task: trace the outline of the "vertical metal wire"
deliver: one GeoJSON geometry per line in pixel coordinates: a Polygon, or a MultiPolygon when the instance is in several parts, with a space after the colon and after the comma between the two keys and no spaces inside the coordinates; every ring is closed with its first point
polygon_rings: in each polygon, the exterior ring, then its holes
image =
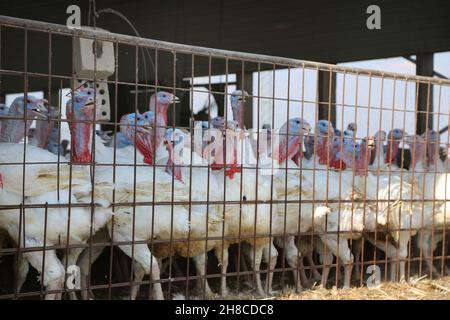
{"type": "MultiPolygon", "coordinates": [[[[272,234],[273,230],[273,213],[274,215],[273,209],[274,193],[273,195],[274,189],[274,161],[273,158],[271,162],[270,187],[270,205],[269,210],[270,208],[269,217],[270,217],[269,222],[270,227],[269,228],[269,234],[272,234]]],[[[274,127],[275,117],[275,91],[276,69],[276,65],[272,63],[272,95],[271,99],[272,103],[272,124],[274,127]]],[[[279,148],[279,147],[275,145],[276,146],[273,145],[273,141],[271,139],[271,141],[273,147],[271,153],[272,154],[274,154],[274,147],[279,148]]],[[[278,209],[278,203],[276,206],[276,212],[278,209]]],[[[260,75],[259,77],[259,86],[260,84],[260,75]]],[[[275,271],[274,269],[274,273],[275,275],[275,271]]],[[[277,214],[277,212],[274,213],[277,214]]]]}
{"type": "MultiPolygon", "coordinates": [[[[171,211],[171,218],[170,233],[169,252],[173,253],[172,252],[173,244],[173,240],[174,206],[174,199],[175,177],[176,176],[172,175],[171,180],[171,205],[170,203],[171,211]]],[[[172,89],[175,96],[176,90],[176,70],[177,52],[173,50],[172,55],[172,65],[173,87],[172,89]]],[[[187,268],[186,297],[189,298],[189,288],[188,284],[189,278],[189,259],[187,259],[187,268]]],[[[169,259],[169,277],[172,277],[171,271],[173,261],[171,253],[169,259]]],[[[172,129],[176,128],[175,127],[175,110],[173,110],[172,117],[172,129]]],[[[170,296],[171,292],[171,282],[169,282],[168,296],[170,296]]],[[[172,162],[172,171],[176,164],[172,162]]],[[[191,211],[189,211],[189,222],[191,215],[191,211]]],[[[188,248],[190,245],[190,239],[188,239],[188,248]]],[[[168,122],[164,125],[168,128],[168,122]]],[[[188,235],[189,238],[190,231],[188,235]]],[[[156,143],[155,148],[156,150],[156,143]]]]}
{"type": "MultiPolygon", "coordinates": [[[[354,122],[352,123],[357,123],[358,108],[359,88],[359,84],[360,74],[356,72],[355,100],[354,105],[350,105],[354,110],[354,122]]],[[[354,131],[352,139],[353,150],[352,155],[352,163],[354,166],[356,159],[356,147],[355,147],[357,143],[356,134],[354,131]]],[[[355,200],[352,195],[350,202],[350,206],[352,213],[356,207],[360,204],[355,205],[355,200]]],[[[356,170],[352,169],[352,186],[355,186],[356,178],[356,170]]],[[[364,185],[362,193],[366,198],[367,193],[366,186],[367,185],[366,181],[366,177],[364,177],[364,185]]],[[[363,220],[365,216],[365,209],[363,209],[363,220]]],[[[365,203],[363,203],[363,208],[365,208],[365,203]]],[[[361,272],[361,278],[363,273],[361,272]]],[[[364,200],[365,202],[365,197],[364,200]]],[[[362,268],[363,270],[363,265],[362,268]]]]}
{"type": "MultiPolygon", "coordinates": [[[[412,226],[412,220],[414,211],[409,217],[409,232],[408,253],[406,259],[407,259],[408,265],[407,271],[405,270],[405,277],[406,275],[408,280],[410,278],[411,258],[411,245],[413,233],[412,226]]],[[[406,128],[406,115],[408,114],[407,109],[407,104],[408,84],[405,78],[405,86],[403,114],[403,128],[406,128]]],[[[401,179],[401,184],[403,185],[404,164],[405,160],[404,153],[404,146],[401,155],[401,171],[400,175],[401,179]]],[[[414,187],[411,188],[411,193],[409,201],[410,201],[409,209],[412,211],[415,204],[413,200],[415,195],[414,192],[414,187]]],[[[405,145],[405,135],[404,133],[402,140],[403,145],[405,145]]],[[[414,185],[414,181],[410,181],[412,186],[414,185]]],[[[411,161],[408,169],[411,170],[411,161]]],[[[407,183],[410,183],[408,180],[407,183]]],[[[406,260],[405,263],[406,265],[406,260]]]]}
{"type": "MultiPolygon", "coordinates": [[[[427,133],[433,128],[429,128],[430,106],[432,98],[431,94],[432,84],[428,81],[427,88],[427,109],[426,118],[427,130],[424,132],[427,133]]],[[[441,161],[438,157],[436,160],[436,165],[434,165],[433,179],[433,183],[434,189],[433,187],[432,208],[432,212],[435,213],[436,207],[436,193],[437,171],[437,161],[441,161]]],[[[431,221],[431,244],[435,243],[434,242],[435,236],[435,214],[433,214],[431,221]]],[[[434,266],[434,250],[432,245],[430,251],[430,261],[432,266],[434,266]]],[[[431,268],[430,273],[430,278],[433,279],[433,268],[431,268]]],[[[434,141],[432,143],[436,147],[436,142],[434,141]]],[[[432,118],[434,113],[431,113],[432,118]]],[[[439,149],[439,146],[436,148],[439,149]]],[[[432,121],[433,124],[433,117],[432,121]]],[[[433,108],[433,106],[430,107],[433,108]]],[[[428,137],[428,135],[425,136],[428,137]]]]}
{"type": "MultiPolygon", "coordinates": [[[[299,239],[298,244],[300,242],[301,232],[301,226],[303,211],[303,197],[301,191],[303,187],[303,156],[299,161],[299,196],[298,200],[299,208],[299,213],[297,223],[297,234],[299,239]]],[[[301,119],[305,120],[304,119],[304,108],[305,96],[304,98],[305,90],[304,91],[305,83],[305,68],[303,65],[301,68],[301,99],[301,119]]],[[[297,270],[293,270],[296,274],[294,281],[295,288],[302,288],[300,277],[299,268],[298,264],[299,260],[304,258],[300,252],[300,247],[301,246],[297,245],[297,260],[296,258],[297,266],[297,270]]],[[[314,236],[315,230],[314,219],[314,214],[312,214],[312,218],[310,234],[310,251],[313,246],[314,236]]],[[[302,135],[300,144],[300,148],[303,148],[304,141],[305,137],[302,135]]],[[[312,270],[313,266],[309,266],[310,270],[310,275],[312,274],[312,270]]],[[[304,266],[302,262],[301,265],[303,268],[302,272],[304,272],[304,266]]]]}
{"type": "MultiPolygon", "coordinates": [[[[152,166],[152,200],[151,204],[152,208],[152,213],[151,234],[152,236],[150,240],[150,252],[153,252],[154,246],[154,237],[155,225],[154,221],[155,217],[155,212],[156,180],[156,166],[152,166]]],[[[159,84],[158,77],[159,76],[158,71],[159,54],[158,47],[155,47],[155,67],[154,69],[155,75],[154,94],[156,95],[158,92],[158,88],[159,84]]],[[[156,129],[157,124],[156,117],[156,104],[155,107],[155,114],[153,128],[152,126],[153,134],[152,145],[156,146],[156,129]]],[[[148,294],[149,300],[151,297],[151,292],[153,282],[150,280],[149,285],[149,289],[148,294]]],[[[150,262],[150,269],[154,268],[153,267],[153,258],[150,262]]],[[[171,265],[169,265],[169,278],[171,278],[171,265]]],[[[169,280],[169,295],[170,293],[170,286],[171,282],[169,280]]],[[[136,154],[136,148],[135,151],[136,154]]]]}
{"type": "MultiPolygon", "coordinates": [[[[441,258],[441,276],[445,275],[444,274],[445,266],[445,261],[448,257],[446,248],[447,234],[447,227],[444,225],[447,220],[447,208],[445,204],[442,206],[444,211],[443,214],[443,218],[444,224],[442,232],[443,232],[441,258]]],[[[448,142],[450,137],[450,133],[447,129],[447,142],[443,145],[445,145],[446,155],[444,163],[445,172],[449,171],[448,170],[448,142]]],[[[444,181],[445,183],[444,192],[445,196],[443,200],[448,201],[447,197],[448,191],[447,185],[448,181],[448,175],[445,175],[444,181]]],[[[439,99],[438,108],[440,113],[441,108],[442,90],[442,85],[439,85],[439,99]]],[[[450,109],[447,109],[448,116],[450,117],[450,109]]],[[[438,117],[437,123],[438,129],[440,121],[438,117]]],[[[439,138],[441,135],[439,131],[439,138]]],[[[440,148],[442,146],[439,146],[439,150],[440,148]]]]}
{"type": "MultiPolygon", "coordinates": [[[[379,214],[379,193],[378,191],[380,187],[380,176],[385,174],[383,167],[383,173],[380,167],[381,165],[381,161],[385,162],[385,159],[382,160],[379,156],[376,160],[375,158],[377,170],[375,173],[377,177],[376,180],[376,187],[377,193],[376,191],[375,221],[378,222],[379,214]]],[[[385,81],[384,74],[381,78],[380,98],[380,102],[379,109],[380,111],[379,124],[378,126],[379,130],[382,130],[382,124],[383,114],[384,106],[383,108],[384,86],[384,79],[385,81]]],[[[378,228],[375,228],[374,237],[374,245],[372,265],[376,265],[377,259],[377,252],[376,247],[378,239],[378,228]]],[[[364,265],[364,257],[365,241],[364,236],[363,239],[361,249],[362,250],[361,254],[362,260],[361,264],[362,264],[360,273],[361,273],[360,285],[363,281],[364,265]]],[[[376,141],[378,147],[383,148],[384,147],[381,141],[376,141]]],[[[383,152],[380,154],[382,155],[385,153],[383,152]]],[[[386,277],[386,270],[385,275],[386,277]]]]}
{"type": "MultiPolygon", "coordinates": [[[[27,105],[26,101],[28,100],[28,61],[27,57],[28,53],[28,29],[24,27],[24,70],[23,74],[24,78],[24,106],[23,110],[24,112],[23,116],[24,126],[24,138],[26,142],[27,136],[27,125],[26,125],[28,117],[27,116],[27,105]]],[[[20,251],[21,243],[20,239],[23,235],[23,243],[24,249],[27,245],[25,240],[26,236],[26,231],[25,227],[26,223],[26,210],[24,206],[22,211],[21,209],[22,218],[21,223],[19,227],[17,255],[17,261],[16,272],[18,272],[19,256],[21,253],[20,251]]],[[[25,190],[26,181],[25,183],[26,161],[26,144],[25,142],[23,147],[22,170],[22,205],[26,204],[25,203],[25,190]]],[[[45,250],[43,254],[44,256],[42,265],[42,269],[44,270],[45,262],[45,250]]],[[[43,277],[41,274],[41,283],[43,282],[43,277]]],[[[46,231],[46,224],[44,227],[46,231]]],[[[41,285],[41,292],[43,290],[41,285]]]]}
{"type": "MultiPolygon", "coordinates": [[[[290,131],[290,125],[289,121],[290,117],[290,99],[289,101],[290,95],[290,68],[288,68],[288,75],[287,94],[286,109],[287,107],[286,120],[286,125],[287,125],[286,129],[285,138],[287,142],[285,148],[286,155],[288,155],[288,142],[291,136],[290,131]]],[[[283,239],[283,243],[286,243],[286,229],[288,204],[287,203],[287,192],[284,192],[284,206],[283,211],[284,209],[283,222],[283,233],[282,237],[283,239]]],[[[285,250],[283,250],[282,259],[281,258],[282,263],[281,282],[282,287],[284,287],[285,269],[285,250]]],[[[284,187],[287,191],[288,172],[288,162],[289,160],[286,156],[286,165],[283,169],[284,177],[284,187]]],[[[277,212],[274,214],[278,214],[278,210],[279,208],[277,204],[277,212]]],[[[274,98],[275,96],[275,88],[273,91],[274,98]]]]}
{"type": "MultiPolygon", "coordinates": [[[[420,234],[418,235],[419,239],[419,241],[421,244],[423,240],[424,220],[425,204],[425,200],[424,195],[422,195],[421,204],[421,223],[420,234]]],[[[416,92],[415,99],[416,120],[416,124],[419,118],[419,93],[420,82],[419,81],[415,81],[416,92]]],[[[419,251],[419,274],[422,274],[423,251],[423,250],[422,246],[420,246],[419,251]]],[[[420,185],[421,190],[425,190],[426,185],[425,184],[425,179],[422,179],[421,187],[420,185]]],[[[425,146],[425,150],[427,150],[427,137],[425,136],[424,142],[425,146]]]]}
{"type": "MultiPolygon", "coordinates": [[[[137,165],[136,167],[137,159],[137,150],[135,147],[134,152],[133,180],[132,210],[132,239],[131,244],[132,246],[131,259],[130,280],[129,278],[130,288],[132,288],[134,284],[134,277],[135,263],[137,263],[134,258],[135,253],[136,231],[136,197],[137,165]]],[[[134,86],[135,90],[134,113],[137,114],[138,112],[138,101],[139,79],[139,46],[135,46],[135,77],[134,86]]],[[[137,132],[137,122],[139,121],[134,121],[134,131],[132,132],[137,132]]],[[[136,142],[136,134],[134,134],[134,138],[136,142]]],[[[152,283],[150,279],[150,288],[152,283]]],[[[130,292],[130,300],[131,298],[131,290],[130,292]]]]}
{"type": "MultiPolygon", "coordinates": [[[[114,137],[117,138],[117,127],[119,122],[118,111],[118,82],[119,62],[119,58],[118,54],[119,48],[119,43],[117,40],[115,43],[115,64],[114,93],[114,137]]],[[[108,299],[112,299],[112,280],[113,272],[114,244],[114,226],[115,228],[114,217],[112,219],[110,237],[109,261],[108,282],[108,299]]],[[[116,192],[115,187],[112,191],[112,211],[115,212],[116,192]]],[[[116,139],[114,139],[113,154],[113,161],[116,162],[117,150],[117,146],[116,139]]],[[[116,166],[113,165],[113,185],[117,184],[116,183],[116,166]]]]}
{"type": "MultiPolygon", "coordinates": [[[[346,72],[343,73],[342,92],[342,102],[341,123],[341,128],[343,131],[344,127],[344,119],[345,97],[346,74],[346,72]]],[[[337,206],[338,210],[338,212],[341,212],[342,204],[342,175],[343,173],[340,169],[339,174],[339,185],[338,190],[339,193],[337,206]]],[[[340,144],[340,153],[342,156],[343,152],[343,149],[344,135],[342,131],[341,135],[340,144]]],[[[353,200],[351,203],[352,216],[351,218],[352,220],[352,225],[353,223],[353,200]]],[[[353,240],[351,240],[351,245],[353,245],[353,240]]],[[[340,222],[340,217],[338,217],[338,221],[340,222]]],[[[343,162],[343,158],[339,160],[343,162]]],[[[336,76],[336,82],[337,82],[337,74],[336,76]]],[[[337,102],[336,100],[336,109],[337,107],[337,102]]],[[[346,205],[345,201],[343,205],[346,205]]],[[[338,222],[338,226],[341,224],[338,222]]],[[[337,87],[337,83],[336,83],[336,87],[337,87]]],[[[337,113],[336,111],[336,115],[337,117],[337,113]]],[[[331,88],[331,83],[330,86],[331,88]]],[[[356,262],[355,260],[354,263],[356,262]]]]}
{"type": "MultiPolygon", "coordinates": [[[[316,201],[316,174],[318,169],[316,165],[318,160],[317,152],[317,148],[318,134],[317,130],[314,130],[314,142],[312,159],[313,163],[312,169],[307,170],[312,170],[313,174],[312,175],[312,195],[311,199],[312,203],[311,209],[312,215],[315,211],[316,201]]],[[[317,76],[316,89],[316,94],[314,104],[316,106],[314,116],[314,125],[316,126],[319,120],[319,112],[318,108],[319,104],[319,70],[317,67],[315,70],[317,76]]],[[[325,241],[322,241],[324,256],[325,257],[327,253],[328,248],[326,245],[325,241]]],[[[322,268],[322,273],[326,268],[330,268],[332,266],[326,265],[325,259],[323,259],[322,268]]],[[[322,239],[326,238],[327,228],[327,222],[325,222],[325,230],[322,236],[322,239]]],[[[323,284],[324,286],[327,284],[323,284]]]]}
{"type": "MultiPolygon", "coordinates": [[[[225,162],[223,176],[224,185],[223,186],[223,199],[221,200],[223,220],[222,221],[222,227],[221,244],[222,242],[220,255],[221,255],[220,262],[221,260],[221,269],[223,268],[224,250],[229,250],[229,242],[225,240],[225,229],[227,217],[227,213],[226,200],[227,196],[226,189],[227,182],[225,172],[227,168],[226,161],[225,162]]],[[[225,88],[229,87],[228,86],[229,68],[229,60],[227,57],[225,60],[225,88]]],[[[228,99],[225,99],[224,110],[225,124],[229,123],[228,122],[228,99]]],[[[223,139],[223,150],[226,160],[227,149],[227,137],[225,134],[225,139],[223,139]]],[[[221,270],[221,281],[224,277],[226,279],[227,270],[221,270]]]]}
{"type": "MultiPolygon", "coordinates": [[[[242,250],[241,248],[242,242],[242,204],[243,190],[244,170],[242,170],[240,174],[239,199],[239,213],[238,236],[237,240],[238,242],[237,264],[238,274],[240,273],[240,262],[242,250]]],[[[244,90],[245,86],[245,75],[245,68],[244,61],[241,61],[241,90],[244,90]]],[[[253,263],[252,268],[254,279],[256,279],[256,277],[260,277],[260,274],[256,274],[255,269],[256,263],[255,259],[256,253],[255,247],[253,251],[253,263]]],[[[237,139],[233,135],[233,144],[234,150],[229,150],[227,151],[235,153],[235,149],[237,151],[237,145],[241,141],[234,141],[237,139]]],[[[225,142],[228,139],[227,134],[228,130],[228,126],[226,123],[225,130],[226,137],[225,142]]],[[[241,282],[237,281],[237,290],[239,290],[241,282]]],[[[235,156],[237,157],[237,152],[236,153],[232,160],[237,162],[237,158],[235,160],[235,156]]],[[[229,165],[227,161],[224,162],[227,167],[229,165]]],[[[257,192],[254,199],[257,199],[257,192]]],[[[255,231],[256,229],[256,219],[255,221],[255,231]]],[[[225,160],[227,154],[225,151],[225,160]]],[[[233,120],[239,121],[239,119],[235,119],[233,120]]],[[[227,100],[228,102],[228,96],[226,96],[227,100]]],[[[225,175],[225,173],[226,169],[223,171],[225,175]]],[[[237,73],[235,77],[238,77],[237,73]]],[[[244,130],[241,127],[240,130],[244,130]]],[[[228,107],[226,110],[228,111],[228,107]]],[[[256,190],[258,189],[256,186],[256,190]]],[[[244,260],[245,263],[245,257],[244,260]]]]}

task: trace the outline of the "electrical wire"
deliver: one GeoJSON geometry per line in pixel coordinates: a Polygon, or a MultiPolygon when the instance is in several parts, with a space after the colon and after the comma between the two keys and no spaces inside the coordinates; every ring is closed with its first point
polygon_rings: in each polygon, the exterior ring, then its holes
{"type": "MultiPolygon", "coordinates": [[[[101,9],[97,11],[96,8],[96,0],[89,0],[89,16],[88,23],[90,26],[91,6],[92,8],[92,12],[94,28],[96,27],[96,23],[101,14],[109,14],[116,15],[128,24],[131,28],[136,36],[141,38],[142,37],[131,21],[122,13],[114,9],[110,8],[101,9]]],[[[152,58],[149,52],[148,48],[140,48],[142,58],[144,75],[144,79],[146,84],[148,83],[147,64],[146,59],[144,51],[150,62],[154,72],[156,72],[155,66],[152,58]]],[[[155,79],[155,85],[158,86],[158,79],[155,79]]],[[[148,105],[147,96],[145,96],[146,100],[146,104],[148,105]]]]}

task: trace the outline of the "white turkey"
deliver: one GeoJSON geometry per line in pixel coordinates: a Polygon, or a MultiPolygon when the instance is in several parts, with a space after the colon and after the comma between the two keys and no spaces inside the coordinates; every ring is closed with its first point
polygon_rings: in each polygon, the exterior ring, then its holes
{"type": "MultiPolygon", "coordinates": [[[[381,241],[368,234],[364,237],[381,250],[383,250],[391,261],[391,279],[395,280],[398,273],[401,280],[405,278],[405,273],[406,259],[408,255],[408,245],[411,236],[415,234],[414,229],[418,222],[417,215],[421,208],[414,200],[420,199],[420,194],[417,189],[403,178],[400,168],[394,169],[392,168],[385,172],[375,166],[369,173],[368,165],[370,158],[370,153],[366,152],[361,147],[360,154],[355,160],[353,167],[355,171],[355,177],[354,181],[355,189],[353,192],[355,196],[361,199],[366,199],[365,214],[374,216],[373,223],[365,223],[364,231],[372,233],[376,231],[379,234],[385,234],[391,241],[381,241]]],[[[355,151],[347,150],[347,159],[351,163],[349,154],[355,151]]],[[[403,131],[401,134],[403,140],[403,131]]],[[[389,161],[385,162],[390,165],[389,161]]]]}
{"type": "MultiPolygon", "coordinates": [[[[1,165],[0,170],[4,186],[0,191],[0,203],[15,206],[20,204],[38,206],[29,208],[5,210],[0,219],[0,225],[6,228],[12,239],[22,248],[39,248],[47,246],[85,244],[91,236],[108,222],[112,214],[107,200],[102,197],[103,186],[92,185],[88,170],[82,166],[73,166],[58,164],[58,156],[43,149],[28,145],[26,149],[25,159],[23,145],[15,143],[2,143],[0,151],[0,163],[17,163],[17,166],[1,165]],[[15,169],[24,159],[27,165],[24,176],[15,169]],[[80,206],[68,208],[66,204],[76,204],[80,206]],[[26,180],[26,187],[23,188],[22,179],[26,180]],[[91,210],[94,204],[96,209],[91,210]]],[[[69,123],[72,136],[72,162],[81,164],[90,161],[90,156],[88,143],[92,123],[78,123],[74,126],[74,121],[92,120],[94,115],[94,102],[91,97],[77,93],[67,106],[69,123]]],[[[65,276],[64,264],[57,258],[55,250],[45,250],[45,264],[43,251],[28,251],[21,253],[23,259],[31,264],[41,274],[40,278],[47,291],[62,289],[65,276]]],[[[57,298],[60,294],[53,292],[47,292],[46,299],[57,298]]],[[[21,134],[14,132],[10,133],[3,131],[2,133],[18,139],[21,134]]],[[[24,126],[16,125],[16,130],[23,130],[24,126]]]]}
{"type": "Polygon", "coordinates": [[[293,268],[294,278],[297,290],[301,290],[301,284],[298,278],[298,262],[302,259],[299,247],[295,245],[295,234],[304,233],[308,231],[313,231],[316,224],[320,225],[325,217],[330,212],[327,207],[319,205],[315,207],[310,203],[301,203],[301,201],[312,200],[312,187],[311,183],[303,174],[299,166],[291,159],[296,155],[298,155],[297,161],[303,159],[303,136],[309,133],[311,127],[307,122],[300,118],[293,118],[282,126],[278,143],[275,142],[274,149],[272,152],[274,159],[277,163],[277,167],[273,178],[273,185],[275,193],[275,197],[278,201],[285,202],[289,201],[289,203],[279,203],[274,206],[275,210],[272,222],[272,234],[279,235],[274,238],[275,243],[280,247],[284,248],[287,261],[289,265],[293,268]]]}
{"type": "Polygon", "coordinates": [[[29,144],[45,149],[48,149],[48,145],[53,133],[53,139],[57,140],[57,134],[55,138],[55,133],[58,134],[57,130],[56,133],[54,129],[59,130],[55,125],[57,120],[59,116],[59,113],[57,108],[53,106],[47,106],[47,114],[46,119],[42,119],[36,120],[36,126],[34,131],[33,138],[29,140],[29,144]]]}
{"type": "Polygon", "coordinates": [[[9,108],[6,104],[0,103],[0,131],[1,133],[1,129],[3,122],[4,121],[5,121],[8,116],[9,112],[9,108]]]}
{"type": "Polygon", "coordinates": [[[16,98],[11,105],[8,112],[8,119],[3,119],[0,134],[0,142],[6,142],[19,143],[27,134],[33,121],[38,118],[46,119],[47,115],[47,108],[43,105],[48,101],[44,99],[38,99],[31,95],[28,95],[26,99],[22,96],[16,98]]]}
{"type": "MultiPolygon", "coordinates": [[[[419,231],[417,237],[417,245],[423,255],[430,274],[439,274],[436,268],[433,264],[433,256],[438,244],[445,239],[446,235],[450,226],[450,207],[449,203],[450,195],[450,178],[449,174],[445,172],[445,166],[439,158],[439,135],[436,131],[428,130],[423,137],[416,137],[415,142],[412,146],[419,150],[419,159],[417,159],[418,164],[413,167],[414,176],[417,178],[418,189],[422,190],[423,204],[423,215],[420,220],[419,231]],[[426,157],[424,150],[426,144],[426,157]],[[424,171],[424,167],[428,169],[424,171]]],[[[449,273],[450,270],[445,266],[445,273],[449,273]]]]}

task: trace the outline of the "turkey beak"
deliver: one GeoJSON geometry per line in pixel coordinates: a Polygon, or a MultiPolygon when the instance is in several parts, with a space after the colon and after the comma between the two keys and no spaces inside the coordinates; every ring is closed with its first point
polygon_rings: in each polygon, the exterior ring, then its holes
{"type": "Polygon", "coordinates": [[[409,146],[409,145],[414,143],[414,137],[410,135],[406,134],[404,138],[405,145],[408,146],[409,146]]]}
{"type": "Polygon", "coordinates": [[[49,102],[45,99],[40,99],[37,104],[30,109],[35,113],[37,117],[43,119],[47,119],[48,117],[48,109],[44,104],[49,102]]]}
{"type": "Polygon", "coordinates": [[[302,127],[303,134],[305,135],[309,135],[309,133],[310,133],[312,129],[310,125],[308,124],[304,124],[302,127]]]}
{"type": "Polygon", "coordinates": [[[137,127],[138,131],[145,134],[150,134],[151,132],[151,127],[145,125],[141,125],[137,127]]]}
{"type": "Polygon", "coordinates": [[[82,108],[87,111],[88,110],[93,110],[95,105],[95,100],[90,100],[92,101],[87,102],[82,108]]]}
{"type": "Polygon", "coordinates": [[[172,102],[175,103],[180,103],[180,99],[176,96],[174,95],[172,102]]]}
{"type": "Polygon", "coordinates": [[[173,142],[171,138],[172,137],[169,137],[165,136],[164,139],[164,145],[166,145],[166,146],[170,144],[168,143],[172,144],[173,142]]]}
{"type": "Polygon", "coordinates": [[[406,134],[403,137],[403,141],[400,142],[399,147],[400,148],[404,150],[408,150],[410,149],[409,145],[414,143],[414,137],[411,141],[411,136],[406,134]]]}
{"type": "Polygon", "coordinates": [[[248,98],[248,93],[244,91],[242,95],[240,96],[239,96],[238,100],[244,102],[246,102],[247,96],[248,98]]]}

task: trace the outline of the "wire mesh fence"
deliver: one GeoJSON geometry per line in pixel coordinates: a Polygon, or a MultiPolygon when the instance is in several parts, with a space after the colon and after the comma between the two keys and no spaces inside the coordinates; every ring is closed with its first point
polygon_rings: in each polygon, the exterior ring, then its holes
{"type": "Polygon", "coordinates": [[[290,286],[300,291],[316,282],[326,286],[374,286],[380,281],[402,281],[418,276],[440,277],[449,271],[447,191],[449,133],[438,131],[450,123],[450,80],[415,76],[183,45],[86,29],[70,29],[64,26],[0,16],[0,93],[9,103],[0,106],[0,271],[0,299],[34,298],[65,299],[172,298],[176,293],[189,297],[233,296],[245,292],[263,296],[290,286]]]}

